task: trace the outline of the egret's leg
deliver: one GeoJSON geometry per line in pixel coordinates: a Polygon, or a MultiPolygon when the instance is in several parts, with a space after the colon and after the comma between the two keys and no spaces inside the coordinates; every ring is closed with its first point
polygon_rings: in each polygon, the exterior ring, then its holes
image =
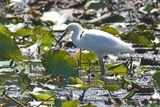
{"type": "Polygon", "coordinates": [[[103,59],[102,57],[99,57],[100,66],[101,70],[101,76],[102,78],[105,74],[105,71],[103,59]]]}
{"type": "Polygon", "coordinates": [[[82,55],[82,48],[80,48],[79,61],[79,69],[81,69],[81,65],[82,55]]]}

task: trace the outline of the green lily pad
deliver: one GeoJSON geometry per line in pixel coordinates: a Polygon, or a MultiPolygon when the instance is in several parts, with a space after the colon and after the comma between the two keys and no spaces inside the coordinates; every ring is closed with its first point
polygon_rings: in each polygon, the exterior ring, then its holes
{"type": "Polygon", "coordinates": [[[28,76],[28,75],[23,72],[22,71],[19,75],[18,80],[19,86],[22,91],[24,91],[24,89],[25,89],[30,85],[31,81],[31,80],[28,76]]]}
{"type": "Polygon", "coordinates": [[[79,107],[98,107],[95,105],[93,105],[89,103],[89,104],[81,106],[79,107]]]}
{"type": "Polygon", "coordinates": [[[128,75],[127,74],[127,70],[128,70],[126,66],[123,64],[109,64],[105,66],[108,67],[106,68],[114,74],[118,74],[124,76],[128,75]]]}
{"type": "Polygon", "coordinates": [[[75,77],[69,77],[70,81],[74,84],[84,84],[83,80],[79,79],[81,78],[75,77]]]}
{"type": "Polygon", "coordinates": [[[7,82],[6,81],[11,79],[13,75],[12,73],[0,73],[0,84],[7,82]]]}
{"type": "Polygon", "coordinates": [[[37,101],[44,101],[45,100],[47,102],[52,102],[52,104],[55,98],[54,97],[54,93],[53,92],[49,90],[45,90],[40,88],[35,89],[39,91],[37,91],[30,92],[27,94],[37,101]]]}
{"type": "Polygon", "coordinates": [[[160,70],[158,70],[152,75],[153,81],[154,79],[154,84],[156,84],[157,85],[159,90],[160,90],[160,77],[159,79],[160,75],[160,70]]]}
{"type": "Polygon", "coordinates": [[[113,27],[109,26],[104,26],[97,28],[103,31],[107,32],[115,36],[120,34],[118,30],[113,27]]]}
{"type": "Polygon", "coordinates": [[[115,91],[121,88],[120,87],[119,85],[103,85],[103,88],[110,91],[115,91]]]}
{"type": "Polygon", "coordinates": [[[62,103],[61,107],[78,107],[79,103],[79,101],[78,100],[74,100],[72,101],[68,101],[62,102],[62,103]]]}
{"type": "Polygon", "coordinates": [[[11,36],[12,32],[5,26],[4,25],[0,25],[0,33],[10,36],[11,36]]]}
{"type": "Polygon", "coordinates": [[[3,25],[8,23],[9,21],[5,18],[1,16],[0,17],[0,24],[2,24],[3,25]]]}
{"type": "MultiPolygon", "coordinates": [[[[90,52],[86,53],[85,53],[82,51],[81,57],[82,55],[81,60],[81,65],[83,69],[87,69],[89,66],[89,64],[93,61],[94,61],[98,60],[98,56],[93,53],[90,52]]],[[[74,56],[74,57],[77,61],[79,58],[80,52],[77,52],[74,56]]]]}
{"type": "Polygon", "coordinates": [[[84,5],[85,9],[96,9],[94,10],[105,9],[107,7],[108,7],[106,3],[102,2],[101,2],[98,0],[92,0],[88,2],[87,2],[85,6],[84,5]]]}
{"type": "Polygon", "coordinates": [[[153,5],[149,4],[144,5],[143,7],[139,8],[139,11],[145,14],[147,14],[152,13],[150,12],[154,9],[153,5]]]}
{"type": "Polygon", "coordinates": [[[134,43],[145,46],[149,47],[153,46],[152,40],[153,40],[156,38],[152,35],[154,35],[154,32],[149,29],[147,30],[140,30],[134,31],[123,33],[120,35],[122,38],[123,39],[128,40],[134,43]]]}
{"type": "Polygon", "coordinates": [[[0,33],[0,60],[5,60],[14,59],[18,58],[21,54],[21,53],[18,47],[10,37],[10,36],[0,33]]]}
{"type": "Polygon", "coordinates": [[[90,85],[84,84],[75,84],[73,85],[68,85],[66,86],[70,87],[80,90],[86,90],[90,88],[92,88],[96,86],[96,84],[88,84],[90,85]]]}
{"type": "Polygon", "coordinates": [[[72,76],[73,77],[78,77],[79,75],[79,73],[77,69],[77,64],[75,59],[70,56],[67,52],[63,51],[55,51],[49,50],[51,51],[47,51],[41,56],[43,57],[42,64],[45,68],[46,70],[47,71],[43,73],[47,74],[45,75],[52,74],[53,78],[54,77],[60,76],[65,77],[67,78],[72,76]]]}

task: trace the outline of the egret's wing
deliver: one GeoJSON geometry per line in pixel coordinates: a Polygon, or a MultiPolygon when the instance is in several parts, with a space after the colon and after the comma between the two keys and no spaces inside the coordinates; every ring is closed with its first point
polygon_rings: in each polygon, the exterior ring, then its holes
{"type": "Polygon", "coordinates": [[[93,52],[99,55],[110,54],[116,54],[122,52],[127,52],[127,51],[129,48],[128,44],[119,39],[112,35],[108,33],[102,31],[96,30],[86,30],[83,34],[81,38],[81,48],[83,48],[93,52]]]}

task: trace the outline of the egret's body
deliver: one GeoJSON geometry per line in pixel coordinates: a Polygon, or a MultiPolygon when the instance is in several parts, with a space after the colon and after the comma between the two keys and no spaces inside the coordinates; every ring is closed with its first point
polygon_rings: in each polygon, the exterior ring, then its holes
{"type": "Polygon", "coordinates": [[[101,31],[92,29],[90,30],[85,30],[79,34],[73,33],[72,36],[72,41],[75,45],[79,47],[90,51],[98,55],[98,56],[102,56],[110,54],[117,54],[123,52],[131,53],[135,50],[126,43],[112,35],[106,32],[101,31]],[[78,35],[79,35],[79,36],[75,36],[78,35]],[[81,35],[81,38],[80,36],[81,35]]]}
{"type": "MultiPolygon", "coordinates": [[[[88,29],[83,29],[83,27],[77,23],[72,23],[68,25],[66,29],[72,33],[72,41],[76,46],[90,51],[96,54],[100,57],[102,58],[102,56],[110,54],[115,54],[113,55],[124,52],[127,53],[133,53],[134,51],[134,49],[128,45],[128,44],[116,37],[109,33],[102,31],[93,29],[87,30],[88,29]]],[[[104,71],[104,68],[101,68],[101,70],[103,69],[104,71]]]]}

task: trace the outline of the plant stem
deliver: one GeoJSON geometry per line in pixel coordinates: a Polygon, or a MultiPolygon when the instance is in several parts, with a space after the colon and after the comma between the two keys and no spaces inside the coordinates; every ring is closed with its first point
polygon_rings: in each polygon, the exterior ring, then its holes
{"type": "Polygon", "coordinates": [[[26,106],[22,104],[22,103],[15,99],[5,94],[5,98],[6,97],[10,99],[21,107],[26,107],[26,106]]]}

